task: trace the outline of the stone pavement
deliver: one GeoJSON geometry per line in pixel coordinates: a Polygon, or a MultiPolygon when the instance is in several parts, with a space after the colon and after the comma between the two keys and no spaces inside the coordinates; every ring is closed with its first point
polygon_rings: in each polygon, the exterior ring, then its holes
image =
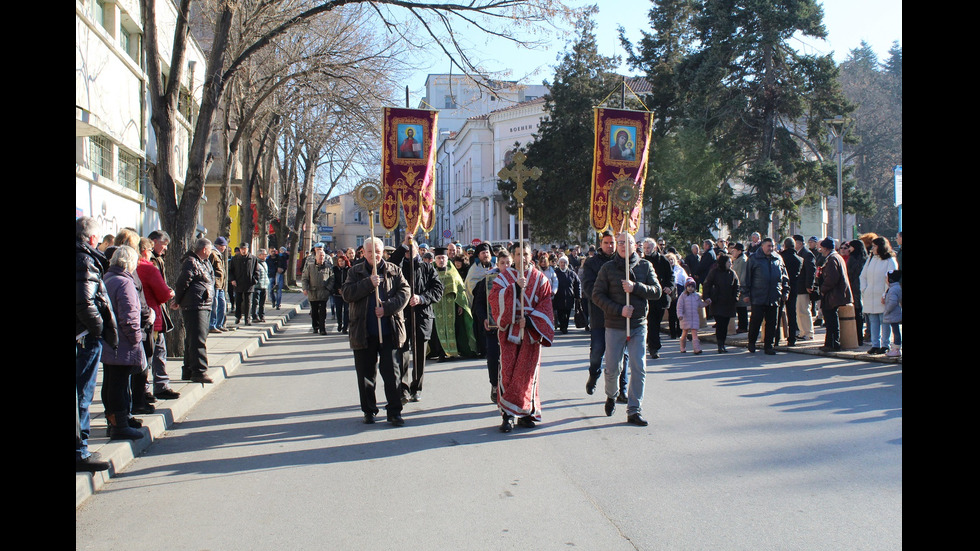
{"type": "MultiPolygon", "coordinates": [[[[209,366],[208,375],[214,380],[214,384],[203,384],[180,380],[182,361],[180,357],[168,357],[167,370],[171,380],[171,387],[181,394],[177,400],[157,400],[155,413],[135,416],[143,421],[143,438],[136,441],[111,441],[106,437],[107,424],[101,399],[101,368],[91,410],[92,419],[89,447],[92,452],[99,452],[103,459],[112,463],[110,470],[94,473],[76,473],[76,508],[97,490],[101,489],[110,478],[126,468],[128,464],[188,413],[198,402],[233,372],[268,339],[274,334],[281,331],[288,321],[299,312],[301,308],[308,307],[308,302],[302,292],[283,292],[281,309],[266,308],[266,322],[256,322],[248,326],[240,323],[237,330],[219,334],[210,334],[207,341],[209,366]]],[[[230,315],[226,327],[235,327],[234,316],[230,315]]]]}
{"type": "MultiPolygon", "coordinates": [[[[210,368],[208,373],[215,384],[198,384],[180,380],[181,358],[168,358],[168,372],[171,376],[172,387],[182,394],[178,400],[157,400],[155,413],[137,416],[143,421],[144,438],[136,441],[109,441],[106,435],[106,423],[100,397],[101,389],[101,376],[92,407],[92,432],[89,443],[90,449],[112,463],[110,470],[97,473],[76,473],[76,508],[96,491],[102,488],[109,479],[125,469],[131,461],[180,420],[205,396],[220,384],[266,341],[274,334],[281,331],[287,322],[303,309],[308,308],[308,302],[300,292],[284,293],[281,310],[266,310],[266,323],[254,323],[250,326],[239,325],[237,331],[209,335],[208,346],[210,368]]],[[[844,359],[902,364],[902,357],[890,358],[883,355],[867,355],[870,344],[857,349],[831,353],[820,351],[825,332],[823,327],[815,327],[815,339],[807,341],[800,341],[794,347],[778,346],[777,351],[836,357],[844,359]]],[[[713,322],[709,322],[698,331],[705,354],[715,354],[713,322]]],[[[730,347],[746,347],[747,334],[729,335],[726,345],[730,347]]],[[[663,337],[664,350],[676,350],[677,340],[663,337]]],[[[661,333],[668,327],[664,322],[661,326],[661,333]]],[[[762,356],[761,338],[758,355],[762,356]]],[[[571,328],[570,333],[583,330],[571,328]]],[[[331,321],[328,314],[328,330],[331,321]]]]}

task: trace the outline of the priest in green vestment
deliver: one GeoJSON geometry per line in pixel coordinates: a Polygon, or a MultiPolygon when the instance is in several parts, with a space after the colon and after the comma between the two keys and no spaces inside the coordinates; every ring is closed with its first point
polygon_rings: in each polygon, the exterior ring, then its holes
{"type": "Polygon", "coordinates": [[[476,344],[473,328],[472,314],[466,294],[464,281],[453,264],[449,262],[446,248],[436,248],[434,260],[437,275],[444,287],[442,299],[433,305],[436,335],[445,358],[476,356],[476,344]]]}

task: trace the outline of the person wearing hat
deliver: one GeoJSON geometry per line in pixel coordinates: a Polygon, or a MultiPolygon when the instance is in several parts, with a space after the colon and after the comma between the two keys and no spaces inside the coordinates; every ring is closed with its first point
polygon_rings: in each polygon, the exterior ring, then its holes
{"type": "Polygon", "coordinates": [[[248,243],[242,242],[239,247],[239,254],[229,261],[228,281],[235,291],[235,305],[236,325],[241,323],[243,316],[245,320],[245,325],[250,325],[254,313],[252,309],[252,291],[260,276],[258,266],[259,261],[256,256],[250,254],[248,243]]]}
{"type": "Polygon", "coordinates": [[[441,348],[440,359],[444,360],[453,357],[473,357],[476,346],[472,325],[472,316],[469,302],[466,295],[464,282],[453,264],[449,261],[447,247],[434,248],[436,274],[444,288],[442,297],[433,307],[435,315],[435,334],[438,345],[431,346],[435,352],[441,348]]]}
{"type": "Polygon", "coordinates": [[[281,308],[282,293],[286,286],[285,278],[289,267],[290,254],[285,246],[279,248],[279,254],[277,260],[276,271],[276,288],[273,295],[274,301],[274,306],[277,310],[281,308]]]}
{"type": "Polygon", "coordinates": [[[313,333],[327,334],[325,323],[326,319],[326,308],[327,302],[330,298],[334,281],[333,276],[333,265],[325,256],[324,244],[321,242],[314,245],[314,257],[304,265],[301,281],[304,295],[309,299],[313,333]]]}
{"type": "MultiPolygon", "coordinates": [[[[476,248],[475,262],[471,264],[464,280],[465,286],[465,291],[468,301],[472,306],[474,298],[474,292],[477,285],[485,279],[487,273],[493,269],[492,256],[490,244],[486,242],[482,242],[476,248]]],[[[485,330],[482,322],[474,318],[473,330],[476,341],[476,347],[477,355],[482,358],[486,353],[486,339],[485,330]]]]}
{"type": "Polygon", "coordinates": [[[789,278],[781,257],[774,253],[773,239],[767,237],[763,239],[757,251],[749,257],[746,273],[746,278],[742,283],[742,295],[746,304],[751,306],[751,315],[748,334],[748,350],[753,354],[756,350],[756,344],[761,326],[765,323],[764,353],[768,355],[775,354],[774,346],[776,334],[778,307],[781,302],[785,302],[789,293],[789,278]]]}
{"type": "Polygon", "coordinates": [[[853,298],[843,257],[836,250],[836,244],[833,238],[827,237],[819,243],[820,253],[826,257],[821,273],[820,281],[821,307],[826,326],[826,333],[825,342],[821,350],[828,351],[837,351],[841,350],[840,337],[840,328],[838,312],[839,307],[852,303],[853,298]]]}

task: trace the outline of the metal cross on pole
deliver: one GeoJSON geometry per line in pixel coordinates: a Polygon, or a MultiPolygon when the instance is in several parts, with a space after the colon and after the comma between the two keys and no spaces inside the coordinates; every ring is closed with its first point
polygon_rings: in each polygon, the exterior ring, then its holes
{"type": "MultiPolygon", "coordinates": [[[[517,268],[521,276],[525,276],[524,255],[523,214],[524,200],[527,194],[523,186],[529,179],[536,180],[542,175],[541,168],[525,166],[526,156],[522,151],[518,151],[513,155],[514,169],[502,168],[498,173],[498,177],[504,180],[510,180],[516,184],[516,189],[513,195],[517,202],[518,210],[518,226],[520,254],[516,255],[517,268]]],[[[521,307],[523,310],[523,290],[521,296],[521,307]]]]}

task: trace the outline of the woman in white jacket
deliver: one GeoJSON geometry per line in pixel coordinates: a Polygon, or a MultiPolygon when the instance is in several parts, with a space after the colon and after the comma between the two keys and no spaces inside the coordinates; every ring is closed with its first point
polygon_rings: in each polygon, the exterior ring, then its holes
{"type": "Polygon", "coordinates": [[[887,342],[882,342],[882,316],[885,310],[884,298],[888,288],[887,273],[898,269],[897,261],[887,239],[883,237],[878,237],[872,241],[871,254],[860,276],[862,305],[864,314],[868,315],[871,348],[868,354],[883,354],[887,349],[887,342]]]}

